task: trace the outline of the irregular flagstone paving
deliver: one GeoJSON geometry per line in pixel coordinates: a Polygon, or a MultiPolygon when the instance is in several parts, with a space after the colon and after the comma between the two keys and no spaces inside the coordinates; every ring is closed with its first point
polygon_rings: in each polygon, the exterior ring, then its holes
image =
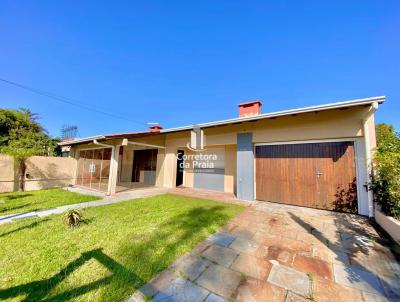
{"type": "Polygon", "coordinates": [[[172,301],[170,300],[177,301],[181,301],[183,302],[188,301],[199,302],[203,301],[210,293],[206,290],[198,286],[193,283],[181,278],[176,278],[178,279],[173,280],[165,290],[159,292],[154,296],[153,301],[157,302],[172,301]]]}
{"type": "Polygon", "coordinates": [[[208,240],[215,244],[226,247],[230,245],[236,238],[233,236],[225,233],[219,232],[210,237],[208,240]]]}
{"type": "Polygon", "coordinates": [[[136,292],[128,301],[132,302],[145,301],[204,301],[209,302],[246,301],[317,301],[321,302],[340,301],[346,302],[351,301],[400,301],[400,265],[390,248],[392,242],[379,236],[366,217],[264,202],[258,202],[247,208],[227,224],[218,232],[201,243],[190,253],[180,258],[166,270],[136,292]]]}
{"type": "Polygon", "coordinates": [[[288,289],[303,296],[307,296],[310,291],[310,281],[306,274],[298,271],[289,267],[282,265],[273,265],[273,266],[267,280],[267,282],[271,283],[278,286],[282,288],[288,289]]]}

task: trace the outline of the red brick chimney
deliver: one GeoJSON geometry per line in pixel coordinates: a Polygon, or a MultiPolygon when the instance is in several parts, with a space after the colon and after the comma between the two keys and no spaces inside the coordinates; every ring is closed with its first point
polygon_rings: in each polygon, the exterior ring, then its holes
{"type": "Polygon", "coordinates": [[[155,133],[155,132],[159,132],[164,128],[159,125],[153,125],[155,126],[151,126],[149,127],[149,131],[155,133]]]}
{"type": "Polygon", "coordinates": [[[260,100],[253,100],[255,101],[251,101],[243,103],[238,104],[239,110],[239,116],[242,117],[249,116],[253,116],[261,114],[261,108],[262,104],[260,100]]]}

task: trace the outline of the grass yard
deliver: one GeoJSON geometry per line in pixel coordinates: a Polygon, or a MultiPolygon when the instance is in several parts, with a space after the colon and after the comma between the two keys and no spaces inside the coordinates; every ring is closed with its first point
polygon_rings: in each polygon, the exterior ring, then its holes
{"type": "Polygon", "coordinates": [[[158,273],[166,268],[177,258],[190,250],[242,210],[241,206],[194,198],[167,194],[88,209],[83,212],[87,223],[73,229],[65,225],[60,215],[49,217],[45,219],[32,219],[0,226],[0,300],[23,301],[123,301],[158,273]]]}
{"type": "Polygon", "coordinates": [[[0,216],[17,213],[22,213],[42,209],[90,201],[100,199],[100,197],[75,193],[60,189],[47,189],[43,190],[23,192],[6,193],[0,194],[0,216]]]}

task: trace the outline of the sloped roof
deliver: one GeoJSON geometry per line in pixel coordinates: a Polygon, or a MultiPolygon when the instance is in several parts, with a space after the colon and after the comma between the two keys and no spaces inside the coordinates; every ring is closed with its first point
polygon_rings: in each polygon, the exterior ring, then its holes
{"type": "Polygon", "coordinates": [[[191,130],[194,127],[204,128],[244,122],[278,117],[311,112],[316,112],[337,109],[353,107],[357,106],[370,105],[376,102],[380,104],[385,101],[385,96],[378,96],[376,97],[364,98],[326,104],[299,108],[261,114],[254,116],[239,117],[217,121],[179,127],[164,129],[159,132],[133,132],[110,134],[100,135],[59,143],[59,145],[71,145],[93,141],[94,139],[99,140],[103,140],[121,138],[130,138],[150,136],[159,134],[191,130]]]}

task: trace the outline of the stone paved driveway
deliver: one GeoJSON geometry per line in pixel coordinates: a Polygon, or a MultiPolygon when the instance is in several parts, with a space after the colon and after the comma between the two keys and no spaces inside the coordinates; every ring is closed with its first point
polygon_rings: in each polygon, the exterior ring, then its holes
{"type": "Polygon", "coordinates": [[[172,266],[136,292],[128,301],[141,301],[151,299],[155,301],[204,301],[208,302],[237,301],[394,301],[400,301],[400,266],[388,247],[389,242],[381,238],[364,217],[262,202],[249,207],[223,227],[219,232],[200,244],[189,254],[177,260],[172,266]]]}

